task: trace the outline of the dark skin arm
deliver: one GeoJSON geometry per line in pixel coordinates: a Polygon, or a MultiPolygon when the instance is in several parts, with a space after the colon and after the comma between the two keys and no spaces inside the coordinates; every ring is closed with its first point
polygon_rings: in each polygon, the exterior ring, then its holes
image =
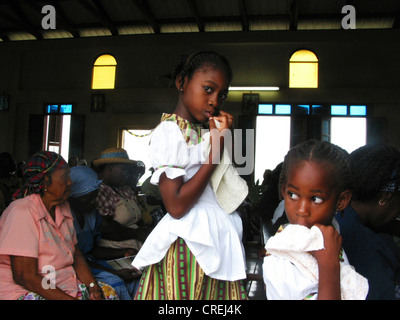
{"type": "MultiPolygon", "coordinates": [[[[38,258],[15,256],[10,256],[12,273],[14,281],[19,285],[23,287],[28,291],[34,292],[41,296],[47,300],[75,300],[77,299],[67,294],[61,290],[57,287],[54,289],[45,289],[42,285],[42,281],[44,278],[38,271],[38,258]]],[[[46,284],[48,282],[45,280],[46,284]]]]}
{"type": "Polygon", "coordinates": [[[116,270],[109,268],[106,267],[102,265],[92,261],[88,261],[88,265],[91,267],[111,273],[118,276],[124,280],[124,281],[128,281],[128,282],[138,278],[141,276],[141,272],[135,268],[128,268],[116,270]]]}
{"type": "Polygon", "coordinates": [[[197,201],[207,185],[216,167],[218,162],[216,158],[221,156],[223,152],[218,153],[212,152],[213,148],[219,148],[222,152],[224,140],[223,135],[213,135],[214,129],[218,130],[220,132],[231,127],[233,122],[233,117],[229,114],[221,110],[220,116],[213,118],[220,122],[220,127],[217,129],[214,121],[210,119],[211,145],[211,151],[207,162],[202,164],[200,168],[192,178],[185,182],[184,181],[182,176],[175,179],[169,179],[164,172],[160,177],[159,187],[162,198],[167,211],[173,218],[180,219],[188,212],[197,201]],[[219,143],[219,146],[215,146],[215,143],[219,143]]]}
{"type": "Polygon", "coordinates": [[[110,260],[135,255],[138,251],[132,248],[120,248],[122,249],[115,248],[111,248],[99,246],[96,246],[91,252],[91,253],[95,259],[100,260],[110,260]]]}
{"type": "Polygon", "coordinates": [[[73,265],[76,273],[79,280],[86,285],[89,291],[89,296],[91,300],[100,300],[104,299],[103,292],[102,290],[94,278],[85,258],[77,245],[75,247],[74,261],[73,265]],[[89,284],[93,282],[97,284],[94,287],[90,287],[89,284]]]}
{"type": "Polygon", "coordinates": [[[318,300],[341,300],[340,279],[340,267],[339,254],[342,243],[342,239],[339,233],[331,226],[326,226],[318,224],[316,226],[320,228],[324,238],[324,243],[325,249],[311,252],[317,261],[319,273],[318,296],[318,300]]]}
{"type": "Polygon", "coordinates": [[[148,228],[142,227],[135,229],[124,226],[118,222],[114,220],[111,216],[103,216],[102,222],[101,229],[102,238],[115,241],[119,241],[131,239],[136,239],[140,241],[144,242],[150,231],[148,228]]]}

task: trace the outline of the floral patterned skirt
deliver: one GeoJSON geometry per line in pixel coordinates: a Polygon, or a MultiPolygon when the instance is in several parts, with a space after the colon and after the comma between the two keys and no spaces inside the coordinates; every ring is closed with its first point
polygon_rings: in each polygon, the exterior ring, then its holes
{"type": "MultiPolygon", "coordinates": [[[[102,290],[105,298],[105,300],[119,300],[119,298],[114,288],[107,284],[100,281],[98,283],[102,290]]],[[[78,293],[76,298],[79,300],[89,300],[89,291],[85,284],[78,284],[78,293]]],[[[34,292],[28,292],[20,297],[16,300],[45,300],[43,297],[34,292]]]]}
{"type": "Polygon", "coordinates": [[[135,298],[135,300],[248,300],[246,290],[242,280],[234,281],[225,281],[212,278],[206,275],[199,265],[194,256],[190,251],[183,239],[178,238],[171,246],[166,255],[160,262],[147,267],[143,272],[135,298]]]}

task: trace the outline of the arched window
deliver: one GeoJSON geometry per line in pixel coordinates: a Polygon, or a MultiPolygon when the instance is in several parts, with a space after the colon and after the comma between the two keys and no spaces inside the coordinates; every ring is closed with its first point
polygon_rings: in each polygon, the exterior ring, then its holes
{"type": "Polygon", "coordinates": [[[115,58],[111,55],[105,54],[98,57],[95,62],[93,68],[92,85],[92,89],[114,89],[115,85],[115,81],[116,67],[117,63],[115,58]]]}
{"type": "Polygon", "coordinates": [[[289,88],[318,88],[318,59],[316,55],[312,52],[308,50],[298,50],[291,56],[289,64],[289,88]]]}

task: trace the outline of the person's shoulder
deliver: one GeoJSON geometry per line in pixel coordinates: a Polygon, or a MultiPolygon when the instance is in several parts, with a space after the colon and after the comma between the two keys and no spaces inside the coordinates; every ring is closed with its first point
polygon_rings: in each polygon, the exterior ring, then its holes
{"type": "Polygon", "coordinates": [[[176,122],[165,120],[167,121],[162,121],[156,128],[153,133],[151,140],[151,144],[152,143],[156,142],[158,146],[158,143],[165,146],[165,143],[170,143],[174,141],[180,140],[184,140],[181,130],[176,122]]]}
{"type": "Polygon", "coordinates": [[[8,207],[3,211],[2,218],[6,219],[6,218],[10,219],[11,218],[18,220],[20,220],[22,217],[25,221],[27,217],[31,216],[36,219],[38,219],[40,214],[36,204],[33,196],[28,196],[23,198],[12,201],[8,207]]]}
{"type": "Polygon", "coordinates": [[[102,194],[105,193],[112,192],[112,193],[114,192],[112,188],[108,185],[103,182],[102,181],[99,185],[98,193],[102,194]]]}

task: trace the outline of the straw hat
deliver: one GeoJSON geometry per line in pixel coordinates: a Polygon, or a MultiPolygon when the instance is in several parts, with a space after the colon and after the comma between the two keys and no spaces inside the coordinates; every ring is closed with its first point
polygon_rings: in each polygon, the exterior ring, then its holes
{"type": "Polygon", "coordinates": [[[135,165],[138,161],[129,159],[126,149],[113,147],[103,150],[101,153],[100,158],[93,160],[93,164],[95,167],[99,167],[100,165],[114,163],[122,163],[135,165]]]}

